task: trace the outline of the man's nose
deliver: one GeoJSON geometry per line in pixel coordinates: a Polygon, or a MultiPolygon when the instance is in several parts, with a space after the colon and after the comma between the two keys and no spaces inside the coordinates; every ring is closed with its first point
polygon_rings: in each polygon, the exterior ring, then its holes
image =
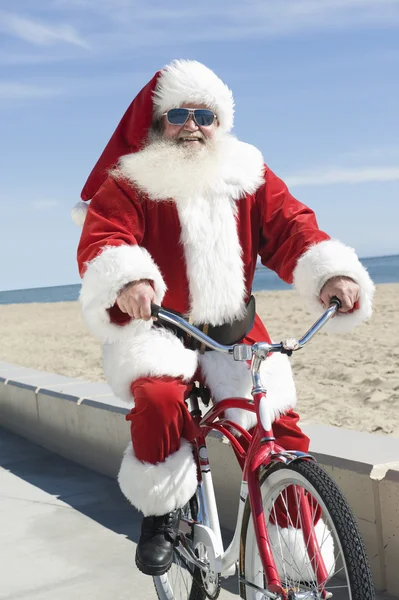
{"type": "Polygon", "coordinates": [[[194,120],[194,116],[192,115],[190,115],[187,121],[184,126],[184,129],[190,131],[194,131],[198,129],[198,127],[194,120]]]}

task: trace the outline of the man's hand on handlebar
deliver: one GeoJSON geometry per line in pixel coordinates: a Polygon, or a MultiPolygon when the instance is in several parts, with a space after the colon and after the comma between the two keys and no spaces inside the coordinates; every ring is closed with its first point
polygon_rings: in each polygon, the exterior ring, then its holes
{"type": "Polygon", "coordinates": [[[121,311],[127,314],[134,319],[142,319],[147,321],[151,319],[151,304],[155,299],[155,292],[149,280],[143,279],[144,280],[135,281],[130,283],[122,289],[116,301],[117,304],[121,311]]]}
{"type": "Polygon", "coordinates": [[[332,297],[336,297],[340,300],[341,304],[339,311],[340,312],[346,313],[358,308],[359,296],[359,287],[357,283],[350,278],[345,276],[336,276],[328,280],[323,287],[320,293],[320,299],[324,306],[328,307],[332,297]]]}

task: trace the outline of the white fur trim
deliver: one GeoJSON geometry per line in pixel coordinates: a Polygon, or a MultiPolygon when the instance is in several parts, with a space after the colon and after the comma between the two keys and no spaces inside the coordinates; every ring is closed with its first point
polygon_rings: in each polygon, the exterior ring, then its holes
{"type": "MultiPolygon", "coordinates": [[[[208,352],[200,356],[200,364],[205,380],[211,391],[212,397],[215,402],[231,397],[241,397],[251,399],[252,378],[247,363],[234,361],[232,356],[214,352],[208,352]]],[[[287,355],[273,354],[262,364],[260,373],[262,382],[266,389],[271,423],[296,405],[296,391],[290,364],[287,355]]],[[[247,430],[256,424],[256,413],[233,408],[226,410],[226,417],[241,425],[247,430]]]]}
{"type": "Polygon", "coordinates": [[[217,196],[212,198],[197,197],[195,201],[177,206],[181,228],[181,243],[184,251],[190,294],[190,315],[194,323],[202,323],[207,322],[213,325],[219,325],[243,316],[245,309],[245,287],[241,249],[238,237],[234,207],[228,197],[217,196]]]}
{"type": "Polygon", "coordinates": [[[375,287],[367,271],[360,262],[356,254],[355,250],[336,240],[326,240],[310,247],[299,259],[294,271],[294,284],[299,293],[306,301],[308,309],[316,317],[321,316],[325,309],[319,298],[320,291],[325,283],[334,276],[346,276],[352,278],[360,286],[360,308],[349,314],[338,313],[326,326],[324,330],[336,333],[346,333],[358,324],[370,318],[372,313],[372,303],[375,287]]]}
{"type": "Polygon", "coordinates": [[[164,68],[159,76],[154,94],[154,113],[158,117],[171,108],[179,107],[183,104],[189,102],[196,104],[204,104],[216,113],[221,127],[226,132],[232,130],[234,117],[234,102],[232,92],[211,69],[196,61],[188,60],[175,60],[164,68]]]}
{"type": "Polygon", "coordinates": [[[88,209],[88,205],[87,202],[79,201],[73,208],[71,212],[72,219],[77,226],[82,228],[87,214],[88,209]]]}
{"type": "Polygon", "coordinates": [[[140,461],[136,458],[131,443],[127,448],[124,455],[118,477],[118,481],[122,492],[133,506],[142,512],[144,516],[157,515],[163,515],[185,505],[194,494],[197,486],[197,471],[190,444],[182,438],[180,449],[166,458],[164,462],[155,464],[147,463],[140,461]]]}
{"type": "Polygon", "coordinates": [[[151,327],[151,323],[140,320],[132,320],[128,325],[120,326],[111,322],[107,310],[114,305],[117,297],[122,288],[130,282],[142,279],[148,279],[154,282],[155,296],[155,303],[160,305],[167,289],[159,270],[147,250],[138,246],[121,245],[123,246],[106,246],[100,254],[87,264],[87,268],[83,276],[80,299],[85,320],[91,331],[103,342],[111,342],[128,337],[133,333],[139,333],[147,330],[151,327]]]}
{"type": "MultiPolygon", "coordinates": [[[[268,528],[269,537],[273,550],[273,554],[278,572],[281,578],[289,578],[293,581],[313,581],[316,579],[306,551],[306,546],[302,531],[294,528],[295,527],[282,528],[269,523],[268,528]]],[[[330,531],[321,518],[315,526],[316,537],[318,541],[327,571],[330,575],[334,572],[335,563],[334,552],[334,541],[330,531]]]]}
{"type": "Polygon", "coordinates": [[[116,396],[131,404],[132,398],[130,387],[131,383],[140,377],[157,377],[168,376],[176,378],[182,378],[187,381],[191,380],[197,368],[198,361],[196,352],[186,349],[180,340],[171,332],[165,329],[153,327],[150,331],[140,333],[111,344],[104,344],[102,349],[103,353],[103,364],[106,377],[116,396]]]}
{"type": "Polygon", "coordinates": [[[261,152],[253,146],[239,141],[232,135],[222,134],[217,130],[214,135],[210,150],[200,151],[190,159],[184,155],[184,149],[171,147],[170,144],[150,144],[138,152],[123,156],[119,161],[118,167],[114,172],[114,176],[119,176],[128,180],[154,200],[168,200],[173,199],[176,203],[193,201],[198,196],[227,196],[233,200],[238,200],[246,194],[253,194],[264,183],[264,161],[261,152]]]}

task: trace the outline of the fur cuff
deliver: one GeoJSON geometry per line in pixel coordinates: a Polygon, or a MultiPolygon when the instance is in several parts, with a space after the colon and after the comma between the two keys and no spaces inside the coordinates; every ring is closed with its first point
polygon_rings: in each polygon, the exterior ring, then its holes
{"type": "Polygon", "coordinates": [[[131,383],[141,377],[158,377],[167,376],[175,378],[182,378],[186,381],[191,380],[197,370],[198,361],[196,352],[185,348],[181,341],[169,330],[154,327],[149,331],[138,333],[116,343],[103,345],[103,360],[104,372],[111,387],[116,396],[131,404],[133,399],[130,387],[131,383]]]}
{"type": "Polygon", "coordinates": [[[185,505],[194,494],[197,486],[197,471],[190,444],[182,438],[180,450],[170,455],[163,463],[153,464],[140,461],[135,457],[131,443],[125,451],[118,477],[118,481],[122,492],[133,506],[142,512],[144,516],[163,515],[185,505]]]}
{"type": "Polygon", "coordinates": [[[147,250],[138,246],[120,245],[122,246],[106,246],[102,252],[88,264],[82,280],[82,287],[80,297],[84,318],[91,331],[103,342],[113,342],[139,330],[146,330],[151,327],[151,323],[140,320],[133,320],[129,325],[121,326],[111,322],[107,309],[113,306],[119,293],[124,286],[130,282],[142,279],[148,279],[154,282],[155,302],[160,305],[166,290],[166,286],[159,270],[147,250]]]}
{"type": "Polygon", "coordinates": [[[300,294],[306,301],[308,309],[315,318],[322,315],[325,309],[319,299],[320,292],[324,284],[331,278],[335,276],[346,276],[352,278],[360,286],[360,308],[349,314],[338,314],[325,326],[325,331],[336,333],[346,333],[358,324],[369,319],[372,313],[372,301],[374,293],[374,285],[367,271],[360,262],[353,249],[336,240],[326,240],[310,247],[299,259],[294,271],[294,285],[300,294]]]}
{"type": "MultiPolygon", "coordinates": [[[[294,527],[282,528],[275,525],[269,524],[268,531],[271,544],[275,551],[276,566],[280,576],[285,579],[289,578],[295,581],[315,581],[315,573],[308,559],[305,563],[306,551],[306,545],[302,532],[294,527]]],[[[329,530],[321,518],[315,526],[315,532],[325,564],[328,573],[333,573],[335,568],[334,547],[334,540],[329,530]]]]}

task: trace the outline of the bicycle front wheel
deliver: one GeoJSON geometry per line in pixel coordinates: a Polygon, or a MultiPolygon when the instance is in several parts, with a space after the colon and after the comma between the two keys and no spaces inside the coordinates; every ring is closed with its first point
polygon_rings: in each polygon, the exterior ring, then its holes
{"type": "MultiPolygon", "coordinates": [[[[325,471],[312,461],[295,461],[288,465],[276,464],[263,474],[260,481],[263,506],[273,557],[284,589],[291,600],[332,598],[336,600],[374,600],[375,592],[365,548],[352,512],[338,487],[325,471]],[[312,532],[315,534],[328,576],[323,591],[317,584],[315,572],[317,565],[310,557],[309,544],[301,531],[302,519],[299,500],[301,489],[306,496],[310,508],[312,532]]],[[[241,540],[240,563],[240,596],[245,600],[262,600],[271,596],[263,569],[257,546],[250,505],[248,498],[244,513],[241,540]]]]}

